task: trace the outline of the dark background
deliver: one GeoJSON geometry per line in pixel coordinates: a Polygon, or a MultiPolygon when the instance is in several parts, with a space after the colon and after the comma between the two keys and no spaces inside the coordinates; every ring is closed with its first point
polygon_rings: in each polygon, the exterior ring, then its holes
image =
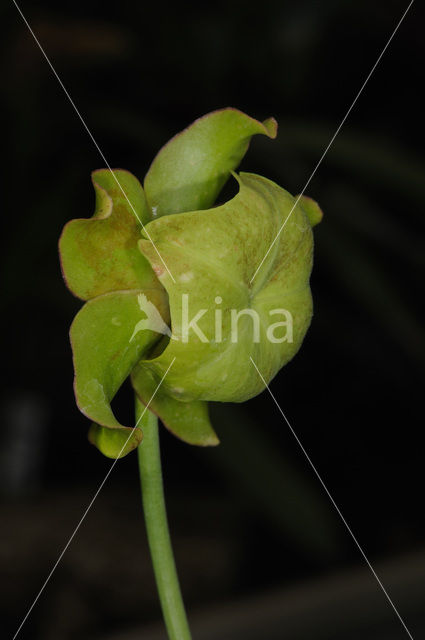
{"type": "MultiPolygon", "coordinates": [[[[416,638],[424,631],[423,585],[411,576],[424,563],[423,482],[423,370],[425,358],[425,332],[420,320],[425,259],[423,228],[424,184],[422,76],[424,43],[420,4],[416,1],[307,190],[323,207],[325,219],[315,230],[316,250],[312,284],[316,315],[299,355],[278,374],[270,387],[367,554],[416,638]]],[[[279,122],[278,140],[254,139],[241,168],[270,177],[295,194],[302,188],[400,18],[408,2],[325,1],[216,2],[210,5],[169,2],[75,2],[71,4],[21,2],[23,11],[111,166],[126,168],[142,179],[155,153],[173,135],[205,112],[232,105],[261,120],[273,114],[279,122]]],[[[2,97],[2,294],[1,479],[2,506],[1,545],[3,627],[11,637],[111,464],[86,442],[87,422],[74,405],[68,327],[80,305],[65,288],[58,268],[57,241],[63,225],[71,218],[90,216],[95,206],[89,172],[105,165],[11,1],[0,8],[3,28],[2,97]]],[[[406,635],[267,392],[246,404],[216,407],[213,416],[222,445],[207,451],[189,447],[161,430],[166,488],[178,564],[189,611],[197,620],[201,639],[203,622],[214,612],[218,638],[242,638],[232,617],[237,608],[260,620],[270,598],[282,603],[282,617],[266,614],[260,630],[248,638],[402,638],[406,635]],[[352,589],[360,581],[355,599],[311,608],[311,602],[333,584],[339,597],[352,589]],[[296,589],[300,609],[291,623],[284,606],[296,589]]],[[[157,638],[144,628],[160,618],[141,515],[135,454],[120,460],[21,633],[21,639],[121,638],[120,631],[140,630],[134,637],[157,638]]],[[[132,396],[126,387],[117,400],[118,414],[131,421],[132,396]]]]}

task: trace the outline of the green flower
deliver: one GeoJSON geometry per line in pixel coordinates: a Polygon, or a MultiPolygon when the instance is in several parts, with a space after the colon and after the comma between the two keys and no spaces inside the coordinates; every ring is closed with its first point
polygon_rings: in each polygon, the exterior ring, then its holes
{"type": "MultiPolygon", "coordinates": [[[[129,375],[138,397],[147,404],[167,370],[168,372],[149,406],[173,433],[190,444],[211,445],[219,443],[208,417],[207,401],[242,402],[261,392],[264,386],[253,365],[251,357],[268,382],[298,350],[311,320],[312,306],[309,284],[313,247],[311,227],[322,218],[317,204],[305,197],[297,199],[270,180],[250,173],[233,174],[255,133],[276,137],[277,126],[273,118],[261,123],[234,109],[223,109],[199,119],[165,145],[153,161],[142,187],[135,177],[123,170],[93,172],[97,208],[92,218],[75,220],[66,225],[60,240],[61,264],[67,285],[74,294],[87,301],[72,323],[71,335],[75,372],[75,393],[79,409],[93,421],[88,437],[106,456],[117,457],[131,432],[114,417],[110,404],[119,387],[129,375]],[[221,189],[232,173],[240,188],[236,196],[221,206],[213,206],[221,189]]],[[[121,456],[136,447],[142,439],[141,429],[135,428],[121,456]]]]}

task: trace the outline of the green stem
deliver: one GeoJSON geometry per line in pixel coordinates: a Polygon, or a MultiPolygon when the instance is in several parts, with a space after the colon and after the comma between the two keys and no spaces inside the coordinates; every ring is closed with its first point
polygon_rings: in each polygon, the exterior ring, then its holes
{"type": "Polygon", "coordinates": [[[166,627],[170,640],[192,640],[185,611],[175,564],[169,531],[164,497],[157,417],[147,409],[141,419],[140,418],[145,408],[136,397],[136,422],[140,419],[140,425],[145,436],[138,448],[138,455],[143,507],[148,539],[155,576],[166,627]]]}

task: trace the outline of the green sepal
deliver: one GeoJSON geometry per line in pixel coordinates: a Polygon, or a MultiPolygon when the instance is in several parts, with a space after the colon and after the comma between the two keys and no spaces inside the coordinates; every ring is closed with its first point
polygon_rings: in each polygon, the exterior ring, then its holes
{"type": "Polygon", "coordinates": [[[158,340],[160,334],[144,328],[140,323],[147,317],[139,303],[141,297],[152,302],[161,314],[166,323],[168,319],[168,309],[166,295],[157,290],[146,290],[142,291],[132,291],[107,293],[86,303],[78,313],[73,321],[70,332],[75,374],[74,387],[77,404],[82,413],[98,424],[105,427],[122,429],[123,427],[113,414],[110,404],[114,396],[137,362],[146,355],[158,340]]]}
{"type": "Polygon", "coordinates": [[[143,439],[143,431],[138,427],[133,428],[125,427],[118,427],[112,428],[104,427],[93,422],[88,433],[88,440],[102,453],[107,457],[114,459],[121,458],[125,456],[137,447],[143,439]]]}
{"type": "Polygon", "coordinates": [[[65,225],[59,243],[59,249],[62,269],[65,281],[72,293],[83,300],[87,300],[111,291],[159,287],[158,283],[149,264],[136,248],[141,235],[142,226],[150,220],[150,214],[142,187],[137,179],[129,171],[102,169],[92,173],[92,180],[96,197],[95,213],[91,219],[74,219],[65,225]]]}
{"type": "Polygon", "coordinates": [[[149,409],[158,416],[169,431],[188,444],[203,446],[214,446],[219,444],[219,440],[210,422],[207,403],[202,401],[182,402],[168,395],[163,386],[158,387],[159,380],[144,366],[138,365],[133,370],[131,376],[132,384],[139,398],[145,405],[149,404],[149,409]]]}
{"type": "Polygon", "coordinates": [[[194,123],[171,139],[157,154],[145,178],[144,185],[146,196],[154,218],[169,214],[208,208],[213,205],[221,189],[233,170],[238,166],[248,148],[251,137],[256,134],[262,134],[274,139],[277,134],[277,124],[273,117],[260,122],[234,108],[226,108],[208,114],[198,119],[194,123]]]}
{"type": "Polygon", "coordinates": [[[210,209],[165,216],[148,224],[147,229],[176,280],[172,282],[149,241],[141,239],[139,246],[152,265],[169,295],[172,335],[168,345],[158,357],[144,361],[144,366],[152,370],[157,378],[163,376],[174,357],[175,361],[163,384],[164,391],[178,400],[190,401],[194,400],[243,402],[261,392],[265,387],[250,360],[251,356],[268,383],[274,376],[298,351],[311,320],[312,306],[309,278],[312,265],[313,238],[310,223],[303,209],[292,195],[271,181],[253,174],[241,173],[239,177],[239,193],[224,205],[210,209]],[[275,343],[268,340],[267,332],[282,318],[269,316],[271,311],[284,308],[293,318],[292,341],[275,343]],[[204,341],[191,330],[186,343],[183,338],[183,295],[188,295],[189,317],[193,318],[204,309],[209,311],[196,323],[208,341],[204,341]],[[231,340],[231,310],[241,311],[246,309],[255,311],[260,317],[260,333],[258,342],[253,341],[253,320],[246,314],[238,322],[238,338],[236,342],[231,340]],[[218,305],[222,310],[222,340],[216,340],[215,313],[218,305]],[[221,298],[220,306],[214,301],[221,298]]]}

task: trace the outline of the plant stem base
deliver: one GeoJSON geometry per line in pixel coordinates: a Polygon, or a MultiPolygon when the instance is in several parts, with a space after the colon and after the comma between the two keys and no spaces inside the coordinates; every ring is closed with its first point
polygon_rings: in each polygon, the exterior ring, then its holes
{"type": "Polygon", "coordinates": [[[158,590],[166,627],[170,640],[192,640],[180,588],[170,537],[164,496],[157,417],[142,405],[136,397],[136,422],[141,418],[139,423],[144,435],[143,440],[137,449],[139,466],[143,507],[149,545],[158,590]]]}

